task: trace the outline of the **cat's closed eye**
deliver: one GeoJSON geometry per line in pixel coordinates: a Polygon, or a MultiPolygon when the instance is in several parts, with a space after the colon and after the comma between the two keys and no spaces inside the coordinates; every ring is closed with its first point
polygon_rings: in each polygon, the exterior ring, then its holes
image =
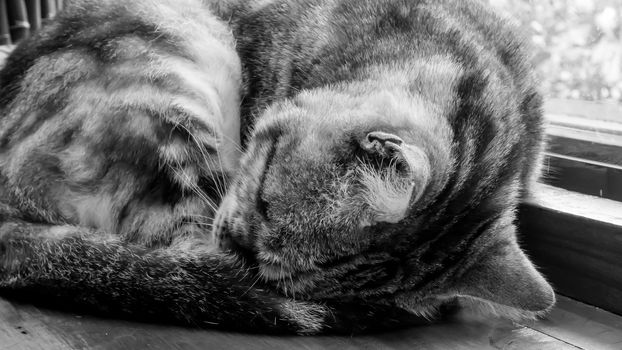
{"type": "Polygon", "coordinates": [[[259,178],[259,181],[256,196],[256,209],[263,219],[267,221],[269,220],[269,210],[270,204],[266,197],[267,196],[266,189],[266,179],[271,166],[275,159],[279,147],[281,131],[275,131],[271,128],[272,132],[264,134],[266,140],[270,140],[269,146],[263,165],[263,171],[259,178]]]}
{"type": "Polygon", "coordinates": [[[257,197],[257,210],[264,220],[269,220],[268,214],[269,206],[269,202],[265,200],[261,194],[260,193],[257,197]]]}

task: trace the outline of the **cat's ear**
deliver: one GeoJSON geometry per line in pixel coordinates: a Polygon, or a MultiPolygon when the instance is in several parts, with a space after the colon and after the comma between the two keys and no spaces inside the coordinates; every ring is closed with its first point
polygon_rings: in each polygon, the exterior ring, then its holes
{"type": "Polygon", "coordinates": [[[547,311],[555,304],[555,295],[553,289],[528,259],[515,241],[511,241],[498,244],[483,253],[481,258],[462,275],[458,283],[457,290],[460,295],[486,301],[492,302],[493,307],[500,313],[509,318],[519,318],[525,316],[521,311],[526,311],[526,317],[535,316],[547,311]],[[494,307],[495,303],[498,307],[494,307]]]}

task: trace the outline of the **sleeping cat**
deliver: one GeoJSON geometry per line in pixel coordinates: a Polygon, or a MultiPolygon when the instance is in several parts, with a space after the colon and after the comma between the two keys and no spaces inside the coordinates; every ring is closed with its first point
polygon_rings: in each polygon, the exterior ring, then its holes
{"type": "Polygon", "coordinates": [[[517,246],[514,219],[516,205],[536,175],[542,141],[540,100],[523,45],[511,25],[477,1],[323,0],[181,1],[157,0],[140,2],[77,0],[38,34],[17,47],[0,74],[0,287],[3,294],[56,303],[61,302],[103,313],[160,318],[189,324],[261,331],[292,331],[302,333],[367,330],[420,320],[409,315],[428,315],[445,302],[460,298],[512,319],[532,318],[552,307],[555,294],[517,246]]]}
{"type": "Polygon", "coordinates": [[[541,100],[521,41],[510,25],[477,1],[315,1],[263,1],[239,10],[232,17],[238,49],[249,80],[249,91],[243,102],[243,117],[259,116],[256,120],[243,120],[242,126],[252,125],[240,170],[219,210],[215,232],[222,247],[245,255],[269,284],[286,294],[308,300],[326,300],[351,298],[385,302],[421,314],[456,295],[469,300],[485,300],[494,311],[510,316],[529,316],[547,309],[554,301],[554,293],[517,246],[514,222],[516,205],[534,179],[542,145],[541,100]]]}

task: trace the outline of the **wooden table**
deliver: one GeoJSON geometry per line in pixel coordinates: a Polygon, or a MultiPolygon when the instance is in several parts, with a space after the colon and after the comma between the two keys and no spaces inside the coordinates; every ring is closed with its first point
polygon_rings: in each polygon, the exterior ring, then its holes
{"type": "Polygon", "coordinates": [[[622,349],[622,317],[604,311],[560,296],[558,305],[546,319],[522,325],[513,325],[504,322],[466,323],[446,323],[374,335],[349,337],[329,336],[284,336],[280,337],[244,334],[139,323],[129,321],[102,319],[86,315],[70,314],[16,303],[0,298],[0,350],[35,349],[47,350],[68,349],[264,349],[435,349],[443,350],[460,349],[515,349],[519,350],[538,349],[622,349]]]}

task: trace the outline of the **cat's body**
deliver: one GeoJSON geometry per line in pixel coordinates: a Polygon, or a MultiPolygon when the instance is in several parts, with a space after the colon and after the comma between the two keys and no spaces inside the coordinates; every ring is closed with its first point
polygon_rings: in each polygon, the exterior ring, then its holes
{"type": "Polygon", "coordinates": [[[254,280],[233,259],[212,250],[209,238],[212,218],[228,172],[235,170],[238,154],[241,69],[229,28],[198,1],[165,1],[77,1],[36,36],[16,49],[2,73],[2,91],[0,208],[2,245],[2,284],[6,292],[43,294],[40,299],[54,304],[60,301],[94,308],[205,325],[223,323],[248,328],[255,323],[251,311],[267,311],[257,319],[279,319],[249,288],[254,280]],[[251,315],[238,322],[240,309],[251,315]],[[235,298],[218,297],[233,294],[235,298]]]}
{"type": "Polygon", "coordinates": [[[530,317],[552,305],[552,290],[518,249],[512,221],[517,201],[535,172],[541,146],[540,99],[519,41],[503,21],[478,3],[455,1],[427,2],[389,0],[363,1],[344,0],[213,2],[185,1],[179,9],[176,1],[157,0],[129,6],[120,1],[81,1],[36,38],[18,48],[1,74],[0,167],[1,180],[0,281],[4,293],[31,293],[104,311],[138,315],[155,315],[199,325],[217,324],[242,329],[300,331],[359,330],[398,322],[401,308],[420,315],[456,296],[486,301],[507,317],[530,317]],[[222,180],[229,175],[235,177],[219,212],[214,234],[221,250],[209,238],[214,203],[220,200],[222,180]],[[208,7],[230,22],[244,69],[242,74],[226,26],[209,13],[208,7]],[[238,169],[238,154],[234,147],[242,134],[245,154],[238,169]],[[241,125],[237,118],[238,88],[244,90],[241,125]],[[245,75],[245,90],[240,87],[240,75],[245,75]]]}
{"type": "MultiPolygon", "coordinates": [[[[522,309],[537,309],[550,302],[550,289],[530,296],[534,289],[519,285],[487,286],[501,291],[465,291],[458,284],[464,268],[485,257],[476,252],[488,245],[515,246],[513,218],[516,205],[537,172],[542,141],[540,98],[520,37],[503,19],[477,1],[319,1],[263,1],[245,14],[234,16],[238,50],[249,77],[249,91],[245,99],[243,117],[260,115],[238,178],[221,208],[224,236],[232,238],[232,245],[255,256],[265,277],[291,292],[319,298],[370,295],[409,294],[402,303],[424,312],[428,295],[442,292],[486,298],[509,289],[526,289],[526,294],[514,301],[502,301],[522,309]],[[391,159],[401,157],[409,171],[397,170],[398,179],[387,181],[387,173],[360,175],[361,163],[374,165],[367,156],[385,159],[384,171],[392,172],[391,159]],[[382,143],[396,139],[401,143],[396,157],[369,150],[370,135],[382,143]],[[415,296],[408,291],[430,288],[415,296]],[[427,299],[420,303],[411,299],[427,299]]],[[[533,287],[546,285],[528,263],[519,267],[539,278],[533,287]]],[[[242,125],[256,125],[247,119],[242,125]]],[[[501,274],[509,273],[497,265],[501,274]]]]}

